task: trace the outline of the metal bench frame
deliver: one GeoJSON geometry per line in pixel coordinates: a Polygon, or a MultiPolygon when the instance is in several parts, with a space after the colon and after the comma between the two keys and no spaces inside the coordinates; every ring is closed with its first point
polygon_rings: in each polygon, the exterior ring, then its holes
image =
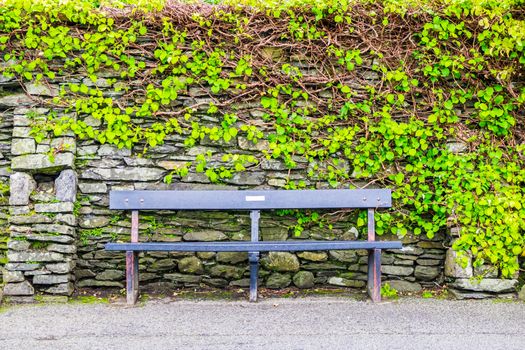
{"type": "Polygon", "coordinates": [[[363,189],[361,190],[298,190],[282,191],[278,190],[250,191],[110,191],[110,209],[131,210],[131,243],[106,243],[105,249],[111,251],[126,251],[127,304],[135,304],[139,295],[138,262],[138,252],[143,251],[228,252],[248,252],[250,268],[250,301],[257,301],[257,283],[260,252],[281,251],[302,251],[368,249],[368,278],[367,289],[372,301],[377,302],[381,300],[380,290],[381,284],[381,249],[400,249],[403,245],[398,241],[375,241],[375,220],[374,215],[376,208],[391,208],[391,191],[387,189],[363,189]],[[157,242],[139,243],[139,210],[239,210],[250,211],[251,223],[251,241],[231,242],[183,242],[165,243],[157,242]],[[336,208],[359,208],[368,210],[368,241],[316,241],[312,240],[282,241],[259,241],[259,222],[261,210],[288,209],[333,209],[336,208]]]}

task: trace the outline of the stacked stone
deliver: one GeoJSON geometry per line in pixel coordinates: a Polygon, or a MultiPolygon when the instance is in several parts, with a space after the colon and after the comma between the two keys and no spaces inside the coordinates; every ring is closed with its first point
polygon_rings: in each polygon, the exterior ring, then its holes
{"type": "Polygon", "coordinates": [[[30,133],[29,116],[38,118],[48,112],[47,109],[19,107],[14,110],[11,151],[12,156],[11,165],[9,206],[10,210],[9,225],[10,237],[7,257],[9,262],[5,265],[4,280],[4,295],[9,296],[11,301],[29,301],[34,299],[36,294],[40,294],[44,297],[51,295],[66,297],[72,293],[74,288],[74,277],[73,273],[76,257],[76,219],[74,213],[77,185],[77,178],[73,163],[75,148],[75,140],[71,137],[63,137],[43,141],[37,145],[30,133]]]}
{"type": "MultiPolygon", "coordinates": [[[[7,262],[7,243],[9,235],[7,219],[9,215],[9,178],[11,161],[10,149],[12,134],[12,114],[8,111],[3,111],[4,107],[0,102],[0,286],[2,283],[3,267],[7,262]]],[[[0,74],[0,95],[2,92],[3,86],[9,82],[6,78],[2,79],[0,74]]]]}
{"type": "MultiPolygon", "coordinates": [[[[484,265],[477,267],[473,267],[472,262],[472,257],[468,256],[462,257],[466,261],[466,265],[462,265],[458,259],[458,253],[449,247],[446,254],[445,267],[445,275],[451,291],[456,298],[461,299],[469,298],[470,299],[478,299],[498,297],[514,297],[518,281],[518,273],[511,279],[505,279],[501,278],[500,273],[494,266],[484,265]]],[[[459,237],[460,227],[454,227],[450,229],[450,237],[459,237]]]]}

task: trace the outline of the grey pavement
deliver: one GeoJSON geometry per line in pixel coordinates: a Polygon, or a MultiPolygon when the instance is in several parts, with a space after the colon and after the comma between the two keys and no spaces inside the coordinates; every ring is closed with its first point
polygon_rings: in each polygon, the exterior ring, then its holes
{"type": "Polygon", "coordinates": [[[41,349],[260,349],[470,349],[525,349],[525,303],[493,301],[460,301],[406,298],[395,301],[376,304],[344,298],[326,297],[307,297],[294,299],[270,298],[254,304],[243,301],[201,301],[157,299],[135,307],[128,307],[122,304],[63,304],[9,307],[0,313],[0,349],[32,350],[41,349]]]}

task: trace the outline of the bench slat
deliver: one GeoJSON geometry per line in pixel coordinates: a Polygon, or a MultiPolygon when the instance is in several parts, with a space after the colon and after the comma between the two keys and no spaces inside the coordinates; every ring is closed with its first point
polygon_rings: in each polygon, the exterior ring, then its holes
{"type": "Polygon", "coordinates": [[[181,210],[252,210],[275,209],[311,209],[356,208],[384,208],[391,207],[391,189],[362,189],[356,190],[340,189],[332,190],[290,190],[282,191],[276,190],[244,191],[110,191],[110,209],[137,210],[160,210],[164,209],[181,210]]]}
{"type": "Polygon", "coordinates": [[[145,243],[107,243],[104,249],[114,251],[175,251],[198,252],[214,252],[218,251],[225,252],[243,252],[266,251],[298,251],[331,250],[362,249],[370,250],[373,249],[401,249],[403,244],[399,241],[309,241],[267,241],[251,242],[247,241],[239,242],[195,242],[173,243],[161,243],[157,242],[145,243]]]}

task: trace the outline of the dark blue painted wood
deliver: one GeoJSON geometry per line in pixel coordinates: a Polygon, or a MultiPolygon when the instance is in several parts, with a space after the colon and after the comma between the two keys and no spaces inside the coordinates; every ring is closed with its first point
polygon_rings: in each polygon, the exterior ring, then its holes
{"type": "Polygon", "coordinates": [[[378,249],[402,249],[402,243],[398,241],[317,241],[306,240],[302,241],[266,241],[252,242],[248,241],[236,242],[200,242],[166,243],[157,242],[145,243],[107,243],[104,249],[115,251],[175,251],[198,252],[214,252],[218,251],[231,252],[253,252],[276,251],[303,251],[326,250],[365,249],[365,250],[378,249]]]}
{"type": "Polygon", "coordinates": [[[253,191],[110,191],[110,209],[137,210],[158,210],[162,209],[181,210],[247,210],[280,209],[310,209],[353,208],[382,208],[391,207],[391,189],[361,189],[357,190],[339,189],[332,190],[275,190],[253,191]]]}

